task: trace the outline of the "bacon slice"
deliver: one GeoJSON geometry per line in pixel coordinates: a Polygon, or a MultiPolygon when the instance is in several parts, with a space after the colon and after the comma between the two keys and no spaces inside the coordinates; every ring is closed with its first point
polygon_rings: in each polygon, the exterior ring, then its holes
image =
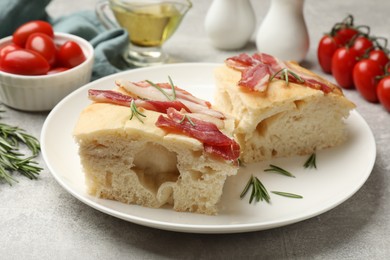
{"type": "Polygon", "coordinates": [[[223,134],[215,124],[190,117],[186,114],[183,114],[172,108],[167,109],[167,117],[161,115],[156,122],[156,126],[172,132],[178,132],[194,138],[203,143],[205,152],[221,157],[226,160],[237,160],[240,154],[240,148],[237,142],[223,134]]]}
{"type": "MultiPolygon", "coordinates": [[[[194,96],[190,93],[176,86],[175,85],[176,100],[184,104],[191,112],[204,114],[218,118],[222,119],[225,118],[224,114],[211,108],[210,102],[200,99],[194,96]]],[[[134,95],[150,100],[166,101],[167,97],[159,90],[148,82],[146,81],[135,82],[131,82],[123,80],[116,80],[117,87],[118,86],[133,94],[134,95]]],[[[173,91],[171,85],[167,83],[156,83],[169,97],[173,97],[173,91]]]]}
{"type": "Polygon", "coordinates": [[[242,72],[242,77],[240,81],[238,83],[239,86],[242,86],[250,89],[250,90],[262,92],[266,90],[270,76],[272,75],[268,66],[260,63],[256,65],[251,67],[250,67],[242,72]]]}
{"type": "Polygon", "coordinates": [[[276,58],[275,57],[265,53],[256,53],[252,56],[253,58],[253,59],[257,60],[261,63],[268,65],[271,73],[273,74],[285,67],[284,63],[281,62],[276,58]]]}
{"type": "Polygon", "coordinates": [[[328,86],[322,79],[314,77],[315,76],[299,71],[299,72],[288,62],[285,64],[288,69],[294,72],[300,76],[305,82],[302,84],[311,88],[323,91],[325,93],[329,93],[338,90],[336,86],[333,88],[328,86]]]}
{"type": "Polygon", "coordinates": [[[250,89],[248,90],[263,92],[267,89],[269,78],[275,73],[281,69],[283,64],[279,62],[276,58],[270,55],[263,53],[257,53],[252,56],[246,54],[242,54],[227,59],[225,62],[228,66],[234,69],[241,71],[242,75],[241,79],[238,83],[239,86],[250,89]]]}
{"type": "Polygon", "coordinates": [[[225,61],[226,65],[241,72],[242,77],[238,84],[241,87],[247,88],[249,90],[262,92],[266,91],[269,82],[269,78],[274,74],[284,68],[287,68],[302,78],[304,82],[300,82],[290,75],[288,81],[304,85],[311,88],[323,91],[324,93],[328,93],[334,91],[334,88],[330,87],[322,80],[297,70],[286,63],[282,62],[270,55],[263,53],[256,53],[250,57],[248,54],[241,54],[229,58],[225,61]]]}
{"type": "Polygon", "coordinates": [[[123,106],[130,107],[130,103],[134,100],[137,107],[141,107],[145,109],[154,111],[162,113],[167,113],[168,108],[173,108],[179,111],[183,109],[188,112],[190,111],[184,104],[179,101],[161,101],[147,100],[137,99],[132,97],[128,95],[122,94],[122,93],[110,90],[102,90],[90,89],[88,91],[88,95],[91,100],[98,102],[115,104],[123,106]]]}
{"type": "Polygon", "coordinates": [[[243,53],[236,56],[231,57],[226,59],[225,63],[230,67],[240,71],[244,71],[245,70],[249,67],[256,65],[258,62],[252,57],[245,53],[243,53]]]}

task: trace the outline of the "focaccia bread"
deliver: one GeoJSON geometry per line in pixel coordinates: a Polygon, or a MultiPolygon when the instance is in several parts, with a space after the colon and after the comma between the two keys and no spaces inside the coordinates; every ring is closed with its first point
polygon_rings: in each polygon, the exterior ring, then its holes
{"type": "Polygon", "coordinates": [[[350,110],[356,106],[346,98],[338,87],[317,75],[292,62],[280,62],[275,58],[269,55],[258,53],[252,56],[244,54],[227,59],[224,65],[216,69],[215,74],[217,89],[215,96],[215,104],[219,110],[234,116],[237,121],[235,136],[241,148],[241,160],[246,163],[267,160],[276,157],[310,154],[318,150],[341,144],[346,138],[346,131],[343,119],[348,117],[350,110]]]}
{"type": "MultiPolygon", "coordinates": [[[[207,149],[205,144],[198,139],[184,134],[178,131],[156,126],[156,122],[168,118],[166,110],[179,115],[187,115],[180,121],[175,121],[179,126],[184,125],[191,128],[193,123],[198,127],[204,121],[196,120],[206,118],[216,123],[218,128],[225,137],[233,135],[234,119],[218,118],[207,115],[208,112],[217,112],[209,108],[203,107],[206,113],[194,113],[172,110],[166,97],[149,85],[145,89],[135,84],[123,81],[118,83],[118,88],[113,91],[90,92],[90,98],[95,101],[83,110],[74,129],[74,136],[79,146],[79,153],[89,194],[130,204],[136,204],[148,207],[158,208],[167,205],[178,211],[187,211],[208,214],[216,214],[218,210],[218,205],[226,178],[237,173],[238,144],[232,140],[236,155],[220,155],[207,149]],[[136,100],[138,115],[132,115],[134,107],[130,109],[123,100],[123,95],[117,96],[116,93],[121,93],[130,100],[136,100]],[[144,100],[139,99],[142,92],[145,92],[144,100]],[[169,109],[157,107],[164,103],[169,109]],[[155,101],[150,101],[153,95],[155,101]],[[160,103],[153,102],[160,99],[160,103]]],[[[174,101],[186,101],[180,100],[179,91],[177,87],[178,98],[174,101]]],[[[185,107],[192,109],[191,104],[186,103],[185,107]]],[[[165,93],[169,93],[170,89],[165,89],[165,93]]],[[[189,93],[183,92],[188,97],[189,93]]]]}

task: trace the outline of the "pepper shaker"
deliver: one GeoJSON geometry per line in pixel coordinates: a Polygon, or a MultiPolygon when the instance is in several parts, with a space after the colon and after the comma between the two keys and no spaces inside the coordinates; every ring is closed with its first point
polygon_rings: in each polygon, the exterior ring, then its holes
{"type": "Polygon", "coordinates": [[[207,13],[205,20],[205,30],[213,46],[219,49],[228,50],[233,50],[243,48],[250,39],[254,31],[256,24],[255,16],[253,8],[249,0],[214,0],[211,5],[207,13]]]}
{"type": "Polygon", "coordinates": [[[293,60],[300,62],[304,60],[309,49],[309,37],[303,13],[304,0],[272,0],[270,8],[257,32],[256,39],[256,43],[258,51],[272,55],[282,60],[293,60]]]}

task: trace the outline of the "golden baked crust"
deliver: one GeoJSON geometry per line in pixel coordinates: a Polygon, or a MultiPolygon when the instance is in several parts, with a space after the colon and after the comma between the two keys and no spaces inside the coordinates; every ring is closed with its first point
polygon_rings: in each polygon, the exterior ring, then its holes
{"type": "Polygon", "coordinates": [[[242,162],[252,162],[266,160],[275,157],[289,156],[299,154],[308,154],[320,149],[337,145],[343,142],[345,135],[343,120],[355,106],[352,102],[345,98],[340,88],[326,80],[294,63],[285,63],[295,70],[315,78],[326,84],[332,90],[328,93],[303,85],[290,82],[288,86],[284,80],[273,79],[268,85],[266,91],[262,92],[252,91],[237,85],[241,78],[241,72],[224,65],[216,69],[214,74],[216,80],[217,90],[215,96],[215,105],[220,111],[230,114],[236,118],[235,136],[240,145],[242,153],[241,158],[242,162]]]}

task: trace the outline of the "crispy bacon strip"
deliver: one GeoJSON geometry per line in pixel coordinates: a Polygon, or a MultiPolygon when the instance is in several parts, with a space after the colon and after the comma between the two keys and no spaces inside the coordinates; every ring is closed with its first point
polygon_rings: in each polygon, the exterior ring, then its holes
{"type": "Polygon", "coordinates": [[[205,152],[219,156],[226,160],[234,160],[238,159],[240,152],[240,148],[237,142],[223,134],[217,127],[215,124],[197,119],[181,113],[171,107],[167,111],[167,117],[161,115],[156,122],[156,126],[157,126],[171,132],[178,132],[194,138],[203,143],[205,152]]]}
{"type": "Polygon", "coordinates": [[[179,101],[161,101],[147,100],[137,99],[130,96],[115,91],[109,90],[102,90],[90,89],[88,91],[88,95],[91,100],[98,102],[115,104],[128,107],[133,99],[138,108],[139,107],[145,108],[145,109],[154,111],[162,113],[167,113],[168,108],[172,107],[179,111],[183,109],[188,112],[190,111],[184,104],[179,101]]]}
{"type": "MultiPolygon", "coordinates": [[[[194,96],[190,93],[176,86],[175,85],[176,100],[179,101],[189,108],[190,111],[196,113],[200,113],[212,116],[221,119],[225,118],[224,114],[211,108],[210,102],[200,99],[194,96]]],[[[127,91],[137,96],[150,100],[166,101],[167,97],[159,90],[146,81],[135,82],[131,82],[123,80],[116,81],[117,86],[121,87],[127,91]]],[[[173,93],[171,85],[167,83],[156,83],[156,85],[162,89],[168,96],[173,97],[173,93]]]]}
{"type": "Polygon", "coordinates": [[[241,71],[242,75],[241,79],[238,83],[239,86],[246,88],[252,91],[257,91],[262,92],[266,91],[269,82],[269,78],[274,74],[284,68],[287,68],[301,77],[305,81],[302,84],[292,77],[289,77],[289,81],[295,83],[304,85],[311,88],[323,91],[325,93],[333,92],[333,89],[319,79],[296,70],[294,68],[270,55],[263,53],[256,53],[250,57],[248,54],[242,54],[229,58],[225,61],[226,65],[236,70],[241,71]]]}

